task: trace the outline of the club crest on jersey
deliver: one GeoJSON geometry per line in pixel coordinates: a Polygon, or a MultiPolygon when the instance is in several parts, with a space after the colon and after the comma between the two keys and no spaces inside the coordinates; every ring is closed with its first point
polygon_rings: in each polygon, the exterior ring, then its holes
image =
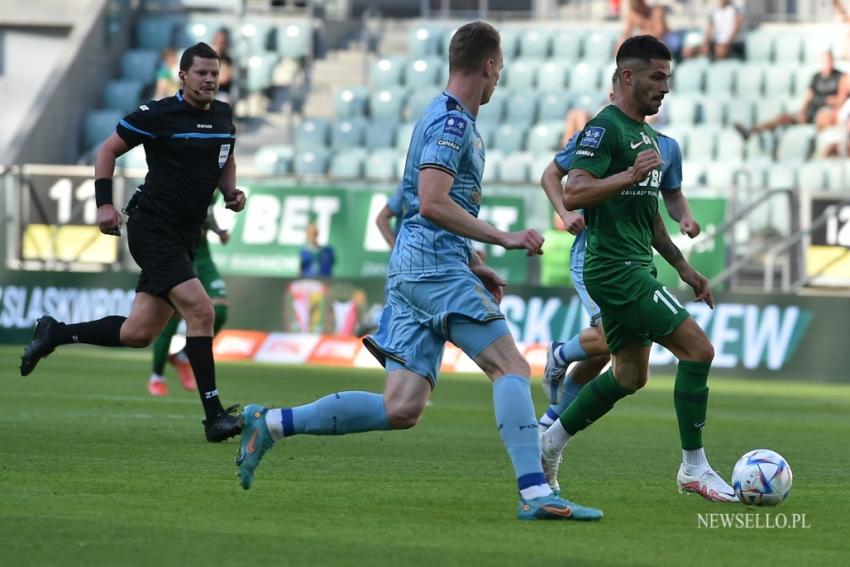
{"type": "Polygon", "coordinates": [[[476,188],[471,192],[469,200],[472,205],[478,205],[481,201],[482,194],[480,188],[476,188]]]}
{"type": "Polygon", "coordinates": [[[464,135],[467,125],[465,118],[449,116],[446,121],[443,132],[460,137],[464,135]]]}
{"type": "Polygon", "coordinates": [[[592,126],[586,128],[579,146],[594,148],[598,148],[606,130],[602,127],[596,126],[592,126]]]}
{"type": "Polygon", "coordinates": [[[220,146],[220,151],[218,157],[218,164],[220,168],[223,168],[228,158],[231,145],[229,144],[224,144],[220,146]]]}

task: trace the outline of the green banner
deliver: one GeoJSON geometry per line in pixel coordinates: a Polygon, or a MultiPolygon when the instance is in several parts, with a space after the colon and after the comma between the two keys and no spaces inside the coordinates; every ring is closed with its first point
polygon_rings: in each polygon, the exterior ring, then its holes
{"type": "MultiPolygon", "coordinates": [[[[323,187],[287,187],[271,184],[254,184],[249,187],[246,210],[234,215],[219,204],[215,215],[221,225],[231,230],[231,240],[226,246],[214,242],[211,247],[214,260],[224,275],[296,277],[300,274],[299,252],[305,243],[308,224],[315,224],[319,234],[319,243],[332,246],[336,260],[333,270],[334,277],[381,277],[385,275],[390,251],[375,224],[375,218],[390,196],[384,192],[323,187]]],[[[480,218],[504,230],[521,230],[526,224],[525,202],[521,197],[495,196],[483,199],[480,218]]],[[[527,276],[527,259],[523,253],[505,250],[497,246],[481,245],[487,255],[488,263],[510,283],[525,283],[527,276]]]]}

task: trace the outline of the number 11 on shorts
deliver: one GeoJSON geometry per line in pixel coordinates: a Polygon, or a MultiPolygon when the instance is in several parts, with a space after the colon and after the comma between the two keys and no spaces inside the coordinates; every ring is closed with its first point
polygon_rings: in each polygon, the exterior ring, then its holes
{"type": "Polygon", "coordinates": [[[678,313],[677,305],[680,310],[684,308],[677,298],[669,292],[666,287],[662,287],[661,289],[656,289],[653,295],[653,299],[655,303],[663,302],[674,314],[678,313]]]}

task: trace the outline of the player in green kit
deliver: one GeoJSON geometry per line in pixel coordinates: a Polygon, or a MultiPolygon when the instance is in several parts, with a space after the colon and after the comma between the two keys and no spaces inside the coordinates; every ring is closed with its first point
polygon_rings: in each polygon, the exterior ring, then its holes
{"type": "Polygon", "coordinates": [[[645,117],[657,113],[668,90],[672,57],[667,47],[653,36],[643,35],[627,39],[616,53],[617,70],[623,95],[593,118],[579,136],[563,199],[567,210],[585,209],[588,234],[583,278],[591,298],[600,306],[605,335],[612,357],[612,367],[583,387],[574,401],[542,436],[543,463],[550,485],[556,480],[560,454],[568,440],[610,411],[617,401],[646,385],[650,347],[656,341],[672,352],[679,361],[674,388],[674,401],[684,455],[676,479],[680,490],[696,492],[713,501],[737,501],[732,488],[710,467],[703,449],[702,430],[706,420],[708,392],[707,380],[714,352],[711,342],[674,295],[655,278],[653,247],[676,269],[681,279],[695,291],[696,299],[714,307],[708,280],[692,268],[669,238],[658,210],[663,165],[655,131],[645,121],[645,117]]]}

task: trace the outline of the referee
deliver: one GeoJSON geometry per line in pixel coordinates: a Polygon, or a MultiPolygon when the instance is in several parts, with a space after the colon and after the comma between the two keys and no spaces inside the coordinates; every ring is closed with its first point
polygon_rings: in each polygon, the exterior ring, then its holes
{"type": "Polygon", "coordinates": [[[120,121],[115,132],[99,147],[95,163],[97,223],[102,233],[118,235],[122,219],[112,202],[112,179],[116,158],[138,144],[144,145],[148,166],[146,178],[126,207],[129,251],[141,269],[134,304],[128,317],[110,316],[94,321],[75,324],[64,324],[45,314],[38,320],[32,340],[25,348],[20,369],[22,376],[30,374],[39,361],[60,345],[79,343],[107,346],[146,347],[154,340],[177,309],[187,322],[186,352],[195,375],[206,418],[203,422],[207,441],[219,442],[238,434],[242,426],[236,405],[224,410],[216,387],[212,344],[214,317],[213,305],[192,267],[195,250],[216,187],[222,194],[228,208],[238,212],[245,207],[245,194],[235,187],[236,166],[234,158],[235,132],[230,105],[215,99],[219,85],[220,60],[218,54],[206,43],[198,43],[184,51],[180,61],[181,90],[174,96],[146,103],[120,121]]]}

